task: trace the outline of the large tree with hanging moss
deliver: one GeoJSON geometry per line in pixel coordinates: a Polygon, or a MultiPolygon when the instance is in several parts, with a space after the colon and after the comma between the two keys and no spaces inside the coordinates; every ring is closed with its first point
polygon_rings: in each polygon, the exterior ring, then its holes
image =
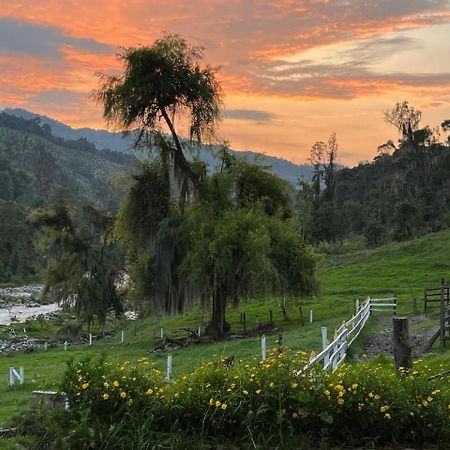
{"type": "Polygon", "coordinates": [[[212,135],[220,113],[221,95],[213,67],[200,65],[202,53],[200,48],[189,46],[181,37],[170,35],[156,41],[152,46],[124,50],[120,55],[124,65],[124,73],[121,77],[101,76],[101,87],[95,96],[103,104],[105,117],[125,130],[139,129],[138,142],[146,142],[157,148],[159,159],[144,164],[123,204],[116,223],[116,235],[127,245],[133,293],[136,299],[151,299],[153,310],[168,313],[176,313],[203,300],[211,300],[211,318],[207,332],[218,338],[228,331],[229,326],[225,319],[227,303],[231,300],[237,302],[240,296],[276,292],[304,295],[314,290],[314,256],[304,244],[293,217],[288,184],[258,165],[236,161],[225,149],[222,155],[222,167],[219,172],[208,176],[202,163],[188,161],[179,135],[175,126],[177,118],[188,125],[190,138],[199,141],[204,137],[212,135]],[[164,125],[169,135],[163,133],[164,125]]]}

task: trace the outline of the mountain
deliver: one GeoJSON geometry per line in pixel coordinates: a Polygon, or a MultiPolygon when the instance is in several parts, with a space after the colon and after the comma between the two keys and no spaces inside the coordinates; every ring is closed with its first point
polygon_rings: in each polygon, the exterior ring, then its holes
{"type": "MultiPolygon", "coordinates": [[[[75,140],[83,138],[92,143],[99,149],[109,149],[113,151],[127,153],[134,152],[132,145],[134,134],[125,137],[119,132],[112,132],[105,130],[99,130],[88,128],[83,128],[75,129],[65,124],[44,115],[33,113],[23,109],[15,108],[8,108],[3,111],[8,114],[30,120],[38,117],[42,124],[48,124],[51,128],[53,134],[58,137],[65,139],[75,140]]],[[[295,185],[300,177],[310,181],[312,174],[312,166],[305,164],[295,164],[285,159],[266,155],[251,151],[238,151],[232,150],[232,152],[239,156],[243,156],[251,160],[262,158],[265,165],[270,166],[277,175],[295,185]]],[[[219,163],[218,159],[214,157],[214,150],[218,147],[212,146],[201,145],[198,151],[198,157],[207,163],[212,169],[219,163]]]]}
{"type": "Polygon", "coordinates": [[[28,120],[0,112],[0,200],[15,202],[24,205],[33,205],[60,195],[99,207],[111,207],[114,202],[108,180],[111,176],[121,173],[137,159],[133,156],[105,150],[101,151],[86,139],[66,140],[54,136],[51,131],[36,120],[28,120]]]}

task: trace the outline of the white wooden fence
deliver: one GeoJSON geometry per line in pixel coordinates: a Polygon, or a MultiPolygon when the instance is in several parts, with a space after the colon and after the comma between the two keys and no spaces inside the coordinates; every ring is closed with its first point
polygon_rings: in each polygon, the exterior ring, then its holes
{"type": "Polygon", "coordinates": [[[326,327],[322,327],[322,342],[323,350],[318,354],[311,357],[308,364],[299,372],[308,370],[321,363],[324,370],[335,370],[345,360],[348,348],[358,336],[369,318],[372,311],[384,311],[387,309],[392,309],[393,313],[396,314],[397,298],[387,298],[371,299],[369,296],[360,307],[359,301],[356,301],[355,310],[356,312],[351,319],[343,323],[335,332],[334,339],[329,343],[327,339],[327,331],[326,327]]]}

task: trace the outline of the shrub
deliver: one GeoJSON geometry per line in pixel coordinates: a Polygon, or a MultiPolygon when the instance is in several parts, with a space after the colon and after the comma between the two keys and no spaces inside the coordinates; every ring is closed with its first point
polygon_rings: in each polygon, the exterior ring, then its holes
{"type": "Polygon", "coordinates": [[[78,364],[70,363],[62,385],[68,395],[70,408],[67,442],[75,449],[84,438],[84,448],[144,448],[149,442],[183,446],[194,437],[198,446],[201,439],[213,439],[217,442],[257,443],[265,445],[285,445],[294,439],[298,442],[310,439],[352,443],[366,439],[400,443],[440,443],[449,439],[449,394],[442,392],[422,374],[414,370],[398,378],[392,366],[370,363],[342,366],[333,373],[320,370],[300,371],[306,365],[306,355],[300,351],[280,354],[274,352],[263,362],[240,361],[229,367],[222,361],[206,363],[190,374],[185,375],[171,385],[164,383],[162,374],[144,357],[134,367],[128,363],[111,365],[102,361],[86,360],[78,364]],[[181,440],[174,443],[174,436],[181,440]]]}

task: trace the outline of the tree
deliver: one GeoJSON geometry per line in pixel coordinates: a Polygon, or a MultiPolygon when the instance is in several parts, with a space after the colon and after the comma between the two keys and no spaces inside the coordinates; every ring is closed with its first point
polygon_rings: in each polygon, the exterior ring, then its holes
{"type": "Polygon", "coordinates": [[[300,214],[304,233],[308,241],[315,243],[322,241],[335,241],[340,234],[339,229],[339,216],[335,206],[336,178],[336,161],[338,146],[336,134],[332,133],[327,143],[320,141],[316,142],[311,149],[310,157],[308,160],[313,166],[313,171],[312,180],[310,186],[303,180],[299,180],[299,187],[297,205],[300,209],[300,214]],[[327,160],[323,161],[326,154],[327,160]]]}
{"type": "Polygon", "coordinates": [[[45,293],[65,307],[73,307],[79,319],[86,323],[89,333],[92,324],[96,319],[103,327],[109,309],[113,308],[116,314],[120,314],[122,308],[116,285],[122,265],[121,258],[121,253],[109,238],[112,223],[112,219],[107,213],[98,211],[90,207],[85,207],[83,211],[78,213],[78,224],[74,220],[72,212],[63,204],[59,204],[54,207],[35,209],[30,216],[30,220],[35,226],[44,228],[47,232],[48,252],[48,265],[45,275],[45,293]]]}
{"type": "MultiPolygon", "coordinates": [[[[443,121],[441,125],[442,129],[446,132],[450,132],[450,119],[446,119],[448,120],[443,121]]],[[[449,136],[447,138],[448,143],[450,146],[450,133],[449,136]]]]}
{"type": "Polygon", "coordinates": [[[419,125],[422,113],[420,111],[409,105],[407,101],[404,101],[400,103],[396,103],[395,107],[391,110],[386,111],[384,114],[384,118],[385,122],[397,128],[405,142],[414,142],[414,132],[418,130],[418,125],[419,125]]]}
{"type": "Polygon", "coordinates": [[[184,202],[192,184],[196,184],[197,177],[185,157],[180,139],[175,127],[176,117],[181,118],[189,123],[189,138],[200,141],[205,137],[213,135],[216,122],[220,118],[221,90],[215,76],[217,70],[209,66],[200,66],[202,55],[202,48],[189,46],[184,39],[177,35],[167,35],[163,38],[156,41],[150,46],[124,49],[119,55],[124,65],[124,73],[121,77],[101,75],[101,87],[94,96],[104,106],[104,116],[111,122],[116,124],[124,130],[139,129],[140,133],[136,145],[149,133],[156,133],[156,138],[149,140],[157,145],[163,158],[170,161],[180,193],[180,201],[184,202]],[[162,122],[168,127],[172,138],[170,143],[161,133],[162,122]]]}
{"type": "Polygon", "coordinates": [[[191,244],[181,267],[182,273],[195,283],[202,294],[212,298],[212,315],[206,331],[214,337],[220,337],[230,329],[226,319],[226,308],[231,300],[237,305],[241,296],[257,296],[268,293],[299,295],[311,294],[317,288],[314,276],[315,258],[310,248],[306,246],[297,225],[298,217],[290,217],[293,213],[292,205],[287,205],[291,215],[285,215],[286,209],[282,208],[274,211],[266,205],[274,205],[274,200],[284,197],[285,185],[279,180],[267,191],[267,173],[262,167],[245,162],[234,161],[236,166],[243,165],[244,169],[230,167],[229,171],[213,175],[204,181],[203,192],[210,192],[214,195],[204,195],[198,204],[192,204],[185,213],[185,235],[191,244]],[[235,195],[233,187],[243,172],[252,174],[252,178],[255,182],[251,193],[252,205],[235,195]],[[213,200],[218,197],[223,199],[221,206],[213,200]]]}

